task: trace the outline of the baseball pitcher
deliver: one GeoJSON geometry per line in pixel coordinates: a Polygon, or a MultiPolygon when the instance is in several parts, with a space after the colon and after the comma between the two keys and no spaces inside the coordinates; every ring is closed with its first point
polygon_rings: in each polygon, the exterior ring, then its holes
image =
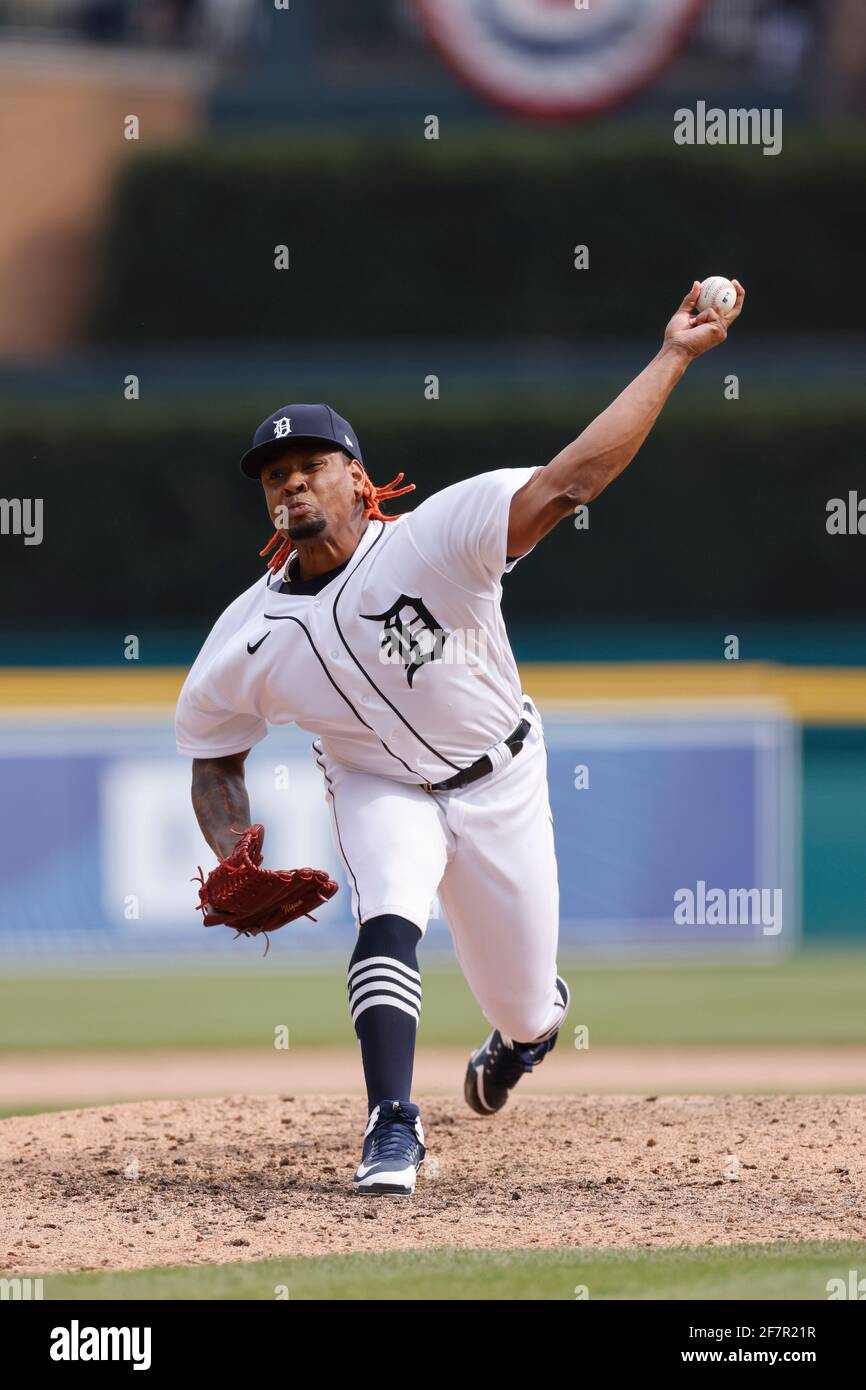
{"type": "Polygon", "coordinates": [[[263,827],[253,824],[244,778],[244,759],[272,725],[296,724],[311,733],[337,849],[344,864],[359,932],[348,968],[349,1009],[360,1046],[368,1099],[368,1121],[353,1187],[362,1194],[411,1194],[425,1150],[418,1107],[411,1101],[414,1049],[422,995],[417,950],[437,895],[447,917],[461,968],[493,1031],[468,1061],[464,1092],[471,1109],[487,1117],[501,1109],[515,1083],[553,1048],[568,1007],[568,988],[557,974],[558,884],[541,719],[521,686],[501,614],[502,578],[561,520],[594,498],[631,463],[689,362],[723,342],[744,304],[742,285],[730,314],[699,310],[697,281],[670,322],[660,352],[612,405],[546,466],[496,468],[443,489],[404,515],[386,515],[381,505],[409,490],[400,476],[385,488],[372,485],[353,427],[326,405],[285,405],[261,423],[240,468],[261,485],[273,529],[266,572],[218,618],[183,686],[176,715],[177,749],[192,760],[192,799],[199,826],[220,863],[203,881],[199,899],[206,923],[229,923],[245,934],[268,932],[326,900],[337,886],[317,870],[271,871],[262,868],[263,827]]]}

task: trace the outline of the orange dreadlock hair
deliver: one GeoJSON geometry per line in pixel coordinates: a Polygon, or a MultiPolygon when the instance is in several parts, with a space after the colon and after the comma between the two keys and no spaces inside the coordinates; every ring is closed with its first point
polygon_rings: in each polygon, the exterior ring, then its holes
{"type": "MultiPolygon", "coordinates": [[[[364,505],[363,511],[365,517],[386,522],[398,519],[382,512],[380,503],[400,496],[415,490],[414,483],[399,487],[405,475],[402,471],[387,485],[380,487],[374,485],[365,472],[361,495],[364,505]]],[[[276,576],[287,562],[294,548],[292,541],[283,531],[277,529],[266,545],[259,553],[263,558],[277,545],[275,552],[268,561],[268,568],[276,576]]]]}

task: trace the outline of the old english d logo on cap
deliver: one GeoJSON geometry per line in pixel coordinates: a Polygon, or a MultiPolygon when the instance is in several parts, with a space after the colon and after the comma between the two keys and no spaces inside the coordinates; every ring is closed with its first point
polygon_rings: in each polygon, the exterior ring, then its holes
{"type": "Polygon", "coordinates": [[[316,404],[290,404],[279,407],[259,425],[254,434],[252,446],[242,457],[240,465],[242,472],[249,477],[258,478],[262,465],[276,452],[290,442],[320,442],[343,450],[364,463],[357,437],[349,422],[335,412],[326,403],[316,404]]]}

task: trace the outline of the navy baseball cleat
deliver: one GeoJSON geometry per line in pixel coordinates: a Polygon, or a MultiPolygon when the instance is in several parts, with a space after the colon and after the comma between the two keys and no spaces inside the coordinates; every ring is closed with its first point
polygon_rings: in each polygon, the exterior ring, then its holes
{"type": "MultiPolygon", "coordinates": [[[[555,1046],[559,1031],[558,1027],[551,1035],[541,1041],[525,1044],[513,1042],[494,1029],[483,1045],[470,1057],[465,1078],[464,1093],[467,1104],[477,1113],[485,1116],[497,1112],[505,1105],[510,1091],[525,1073],[530,1072],[555,1046]]],[[[557,976],[556,986],[563,1005],[563,1019],[568,1008],[569,994],[564,981],[557,976]]]]}
{"type": "Polygon", "coordinates": [[[417,1174],[426,1154],[418,1106],[407,1102],[383,1100],[371,1112],[365,1133],[361,1164],[354,1175],[353,1186],[355,1192],[366,1195],[411,1195],[415,1187],[417,1174]]]}

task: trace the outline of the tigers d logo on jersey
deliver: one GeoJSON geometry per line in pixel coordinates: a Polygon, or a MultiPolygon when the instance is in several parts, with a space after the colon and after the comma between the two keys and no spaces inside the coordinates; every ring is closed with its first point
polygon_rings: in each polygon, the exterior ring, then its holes
{"type": "Polygon", "coordinates": [[[458,76],[490,101],[524,115],[554,119],[583,117],[619,104],[648,83],[671,61],[705,7],[705,0],[413,0],[431,42],[458,76]]]}
{"type": "Polygon", "coordinates": [[[360,614],[366,620],[384,623],[380,639],[380,650],[384,661],[400,662],[404,667],[410,689],[418,670],[427,663],[442,659],[445,643],[450,635],[436,620],[421,598],[401,594],[392,606],[384,612],[372,615],[360,614]]]}

